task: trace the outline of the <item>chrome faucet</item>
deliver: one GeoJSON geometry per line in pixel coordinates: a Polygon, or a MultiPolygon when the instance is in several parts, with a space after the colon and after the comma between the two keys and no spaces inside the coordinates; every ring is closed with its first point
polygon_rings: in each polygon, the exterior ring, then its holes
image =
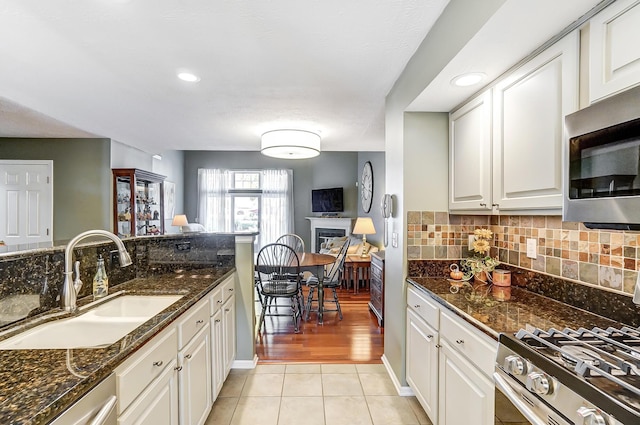
{"type": "Polygon", "coordinates": [[[61,307],[66,311],[74,312],[77,307],[77,296],[82,286],[82,282],[80,278],[78,263],[76,266],[76,278],[74,281],[72,268],[73,262],[73,250],[80,241],[86,238],[96,236],[102,236],[113,241],[116,245],[118,249],[119,261],[121,267],[129,266],[133,263],[121,239],[108,231],[96,229],[83,232],[72,239],[67,245],[65,249],[65,258],[64,281],[60,297],[61,307]]]}

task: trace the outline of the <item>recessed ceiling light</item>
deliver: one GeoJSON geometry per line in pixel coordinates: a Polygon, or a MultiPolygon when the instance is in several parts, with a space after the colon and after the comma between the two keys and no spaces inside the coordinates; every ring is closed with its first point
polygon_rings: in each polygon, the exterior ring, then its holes
{"type": "Polygon", "coordinates": [[[463,87],[470,86],[479,83],[487,76],[483,73],[475,72],[477,73],[468,73],[460,75],[455,77],[451,80],[451,84],[456,86],[463,87]]]}
{"type": "Polygon", "coordinates": [[[177,75],[179,79],[180,79],[187,82],[196,82],[200,81],[200,77],[199,77],[194,74],[187,72],[179,72],[177,75]]]}

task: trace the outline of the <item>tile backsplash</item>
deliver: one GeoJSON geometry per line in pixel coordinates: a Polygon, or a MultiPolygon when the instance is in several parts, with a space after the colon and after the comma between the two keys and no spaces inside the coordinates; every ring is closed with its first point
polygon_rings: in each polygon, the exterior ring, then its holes
{"type": "Polygon", "coordinates": [[[407,215],[407,247],[409,260],[451,259],[456,260],[470,255],[468,247],[468,237],[477,228],[488,228],[494,232],[490,254],[504,263],[583,283],[602,287],[622,293],[632,294],[640,268],[640,232],[587,229],[582,223],[563,222],[560,216],[501,215],[497,216],[463,215],[450,215],[446,212],[436,211],[410,211],[407,215]],[[526,239],[535,239],[537,244],[536,259],[527,258],[526,239]]]}

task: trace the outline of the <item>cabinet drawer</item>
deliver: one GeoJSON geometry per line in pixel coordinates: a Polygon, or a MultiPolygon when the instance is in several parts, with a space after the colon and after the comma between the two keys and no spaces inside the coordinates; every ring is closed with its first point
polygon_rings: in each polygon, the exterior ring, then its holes
{"type": "Polygon", "coordinates": [[[223,301],[227,300],[234,294],[235,290],[235,280],[233,275],[229,277],[222,283],[222,289],[223,301]]]}
{"type": "Polygon", "coordinates": [[[210,316],[213,316],[216,312],[220,310],[224,301],[223,296],[223,291],[222,285],[218,285],[215,289],[214,288],[209,296],[210,306],[210,316]]]}
{"type": "Polygon", "coordinates": [[[177,355],[177,334],[175,326],[170,326],[141,349],[116,368],[116,379],[118,406],[118,414],[122,413],[140,393],[176,359],[177,355]]]}
{"type": "Polygon", "coordinates": [[[382,269],[379,268],[372,265],[371,268],[371,279],[372,281],[376,280],[381,283],[382,279],[382,269]]]}
{"type": "Polygon", "coordinates": [[[458,317],[454,317],[452,313],[443,311],[440,323],[440,333],[441,337],[446,339],[454,348],[468,359],[486,375],[490,377],[494,370],[498,343],[458,317]]]}
{"type": "Polygon", "coordinates": [[[429,325],[437,329],[439,328],[439,307],[432,301],[428,300],[426,295],[421,294],[411,287],[408,287],[407,294],[407,306],[410,308],[426,321],[429,325]]]}
{"type": "Polygon", "coordinates": [[[191,339],[194,335],[208,324],[210,315],[209,299],[205,298],[190,309],[178,323],[177,327],[178,329],[178,350],[182,349],[191,339]]]}

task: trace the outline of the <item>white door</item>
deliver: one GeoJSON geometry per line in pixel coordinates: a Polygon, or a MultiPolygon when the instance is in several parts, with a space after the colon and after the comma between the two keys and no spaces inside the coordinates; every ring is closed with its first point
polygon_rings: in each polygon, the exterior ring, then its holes
{"type": "Polygon", "coordinates": [[[181,425],[203,425],[211,409],[212,404],[211,387],[211,357],[210,330],[208,324],[179,353],[179,363],[182,367],[180,378],[179,404],[180,408],[181,425]]]}
{"type": "Polygon", "coordinates": [[[231,296],[224,304],[222,308],[223,330],[224,334],[223,338],[224,354],[224,381],[230,370],[236,354],[236,335],[235,312],[235,296],[231,296]]]}
{"type": "Polygon", "coordinates": [[[53,241],[53,184],[52,179],[53,161],[14,161],[2,160],[0,164],[0,222],[0,240],[9,245],[48,242],[53,241]]]}
{"type": "Polygon", "coordinates": [[[215,401],[222,388],[225,379],[224,362],[224,350],[223,335],[222,312],[219,308],[211,318],[211,342],[212,348],[211,352],[212,360],[212,399],[215,401]]]}

